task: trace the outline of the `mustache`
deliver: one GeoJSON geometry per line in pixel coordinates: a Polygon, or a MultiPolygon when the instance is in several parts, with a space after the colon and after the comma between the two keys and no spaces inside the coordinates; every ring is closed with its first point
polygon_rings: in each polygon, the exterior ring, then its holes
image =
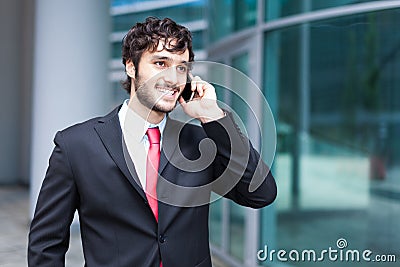
{"type": "Polygon", "coordinates": [[[155,85],[155,87],[159,87],[164,88],[170,90],[175,90],[180,91],[180,87],[176,84],[170,84],[163,82],[157,82],[155,85]]]}

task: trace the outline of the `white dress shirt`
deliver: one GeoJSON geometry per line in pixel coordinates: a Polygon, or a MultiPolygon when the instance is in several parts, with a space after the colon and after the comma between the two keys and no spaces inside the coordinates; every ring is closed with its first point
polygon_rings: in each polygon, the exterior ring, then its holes
{"type": "Polygon", "coordinates": [[[146,132],[148,128],[158,127],[160,131],[160,149],[162,145],[163,135],[166,122],[166,115],[160,123],[156,124],[152,124],[145,120],[136,113],[130,108],[128,106],[128,99],[123,102],[121,109],[118,114],[123,136],[129,155],[130,159],[133,163],[135,167],[136,172],[140,181],[142,188],[145,188],[146,182],[146,162],[147,154],[150,144],[146,132]]]}

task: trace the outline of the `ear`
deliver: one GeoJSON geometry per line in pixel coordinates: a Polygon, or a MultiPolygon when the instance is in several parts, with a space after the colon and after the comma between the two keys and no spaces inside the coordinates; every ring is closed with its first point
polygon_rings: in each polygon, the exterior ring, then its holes
{"type": "Polygon", "coordinates": [[[133,79],[135,79],[135,67],[132,61],[130,60],[126,62],[125,70],[126,70],[127,75],[133,79]]]}

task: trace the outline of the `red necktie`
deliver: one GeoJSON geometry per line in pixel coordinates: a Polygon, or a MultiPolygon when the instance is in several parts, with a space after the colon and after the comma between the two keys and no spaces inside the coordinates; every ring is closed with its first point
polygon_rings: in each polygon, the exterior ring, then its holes
{"type": "Polygon", "coordinates": [[[158,204],[156,188],[157,187],[158,171],[159,164],[160,158],[160,132],[158,127],[154,128],[148,128],[147,133],[150,145],[147,156],[146,165],[146,195],[150,206],[158,223],[158,204]]]}

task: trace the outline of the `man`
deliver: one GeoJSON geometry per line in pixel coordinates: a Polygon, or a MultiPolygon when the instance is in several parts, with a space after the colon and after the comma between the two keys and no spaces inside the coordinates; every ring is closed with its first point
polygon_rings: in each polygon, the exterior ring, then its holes
{"type": "Polygon", "coordinates": [[[195,96],[193,100],[188,102],[181,97],[189,74],[188,62],[194,61],[191,34],[186,28],[169,19],[148,18],[144,23],[137,23],[127,34],[123,41],[122,55],[127,77],[123,87],[131,94],[129,100],[104,117],[93,119],[58,132],[54,140],[55,146],[39,196],[29,235],[28,266],[64,266],[65,256],[69,242],[69,231],[75,210],[79,212],[81,235],[86,266],[92,267],[107,266],[133,266],[196,267],[211,266],[208,232],[208,218],[209,204],[203,199],[209,199],[211,189],[247,207],[260,208],[273,202],[276,196],[276,187],[274,179],[249,142],[240,132],[230,116],[217,106],[215,87],[197,77],[193,77],[189,88],[195,96]],[[186,124],[168,118],[167,114],[174,110],[178,101],[185,113],[201,122],[201,126],[186,124]],[[264,179],[262,183],[254,192],[249,192],[249,183],[254,176],[264,179]],[[198,159],[203,157],[210,162],[198,169],[198,159]],[[186,160],[185,167],[178,167],[181,160],[186,160]],[[233,181],[232,186],[223,186],[233,181]],[[212,140],[212,145],[204,140],[212,140]],[[221,179],[222,183],[214,183],[221,179]]]}

